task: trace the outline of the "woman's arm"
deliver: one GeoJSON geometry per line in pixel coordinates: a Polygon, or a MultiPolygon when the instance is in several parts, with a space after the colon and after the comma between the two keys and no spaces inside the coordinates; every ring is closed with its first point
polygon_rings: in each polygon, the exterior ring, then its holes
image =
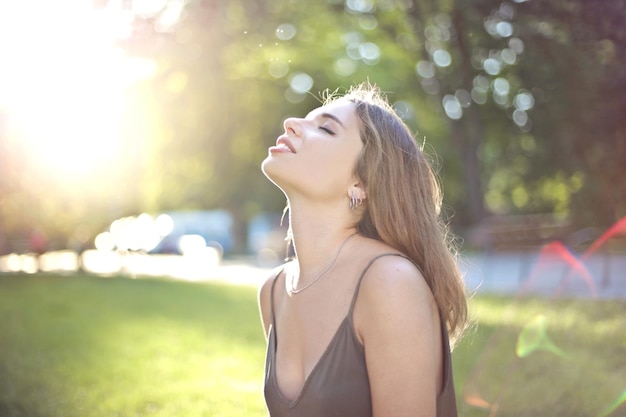
{"type": "Polygon", "coordinates": [[[442,358],[441,335],[438,310],[431,292],[422,275],[412,263],[401,257],[383,257],[374,263],[363,280],[354,314],[355,328],[364,346],[371,389],[373,413],[374,417],[394,417],[413,416],[434,417],[436,413],[436,398],[442,383],[442,358]]]}

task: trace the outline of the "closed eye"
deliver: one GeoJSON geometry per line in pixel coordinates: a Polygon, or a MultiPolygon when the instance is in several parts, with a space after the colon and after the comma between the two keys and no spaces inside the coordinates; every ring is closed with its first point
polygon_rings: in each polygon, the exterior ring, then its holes
{"type": "Polygon", "coordinates": [[[335,132],[328,128],[324,126],[320,126],[319,129],[322,130],[331,135],[335,135],[335,132]]]}

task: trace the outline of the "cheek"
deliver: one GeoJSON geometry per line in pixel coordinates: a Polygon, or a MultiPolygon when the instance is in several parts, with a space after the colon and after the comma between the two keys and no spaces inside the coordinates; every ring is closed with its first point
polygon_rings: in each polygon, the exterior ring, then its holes
{"type": "Polygon", "coordinates": [[[356,155],[353,149],[346,146],[337,146],[330,149],[320,149],[308,154],[301,160],[302,168],[310,171],[316,175],[323,177],[332,177],[339,179],[346,177],[350,177],[356,162],[356,155]]]}

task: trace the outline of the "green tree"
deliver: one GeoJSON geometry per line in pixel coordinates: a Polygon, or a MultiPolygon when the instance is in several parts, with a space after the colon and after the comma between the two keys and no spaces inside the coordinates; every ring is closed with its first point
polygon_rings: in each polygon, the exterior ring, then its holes
{"type": "Polygon", "coordinates": [[[473,2],[396,0],[254,1],[211,0],[114,3],[103,0],[94,3],[96,7],[116,7],[124,15],[133,14],[131,31],[118,42],[128,55],[152,64],[153,75],[129,89],[121,134],[126,145],[115,166],[96,173],[99,182],[66,180],[38,166],[20,142],[20,132],[0,127],[0,227],[7,233],[21,234],[36,223],[56,235],[71,235],[80,223],[91,233],[114,218],[143,211],[226,208],[236,215],[243,239],[246,221],[262,211],[280,211],[284,205],[283,195],[259,173],[267,148],[282,131],[281,121],[288,116],[301,116],[319,104],[322,91],[345,88],[368,79],[382,88],[416,134],[416,139],[437,154],[448,205],[454,208],[454,226],[471,226],[490,213],[554,213],[572,218],[580,226],[607,226],[626,213],[626,186],[622,178],[626,155],[625,124],[620,120],[625,104],[626,6],[623,1],[556,0],[551,2],[478,0],[473,2]]]}

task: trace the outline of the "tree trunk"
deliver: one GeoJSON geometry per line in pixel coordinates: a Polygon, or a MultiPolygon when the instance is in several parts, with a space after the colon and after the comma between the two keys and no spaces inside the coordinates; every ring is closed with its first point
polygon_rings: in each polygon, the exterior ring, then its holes
{"type": "MultiPolygon", "coordinates": [[[[458,121],[452,121],[452,137],[460,153],[463,179],[465,183],[466,205],[468,215],[467,222],[473,224],[481,220],[485,213],[482,182],[478,152],[484,134],[478,109],[477,104],[472,102],[469,107],[464,109],[463,118],[458,121]]],[[[460,60],[458,70],[460,76],[462,88],[469,92],[472,90],[474,71],[471,64],[471,46],[464,23],[463,6],[459,0],[456,0],[452,15],[452,20],[455,31],[460,60]]]]}

